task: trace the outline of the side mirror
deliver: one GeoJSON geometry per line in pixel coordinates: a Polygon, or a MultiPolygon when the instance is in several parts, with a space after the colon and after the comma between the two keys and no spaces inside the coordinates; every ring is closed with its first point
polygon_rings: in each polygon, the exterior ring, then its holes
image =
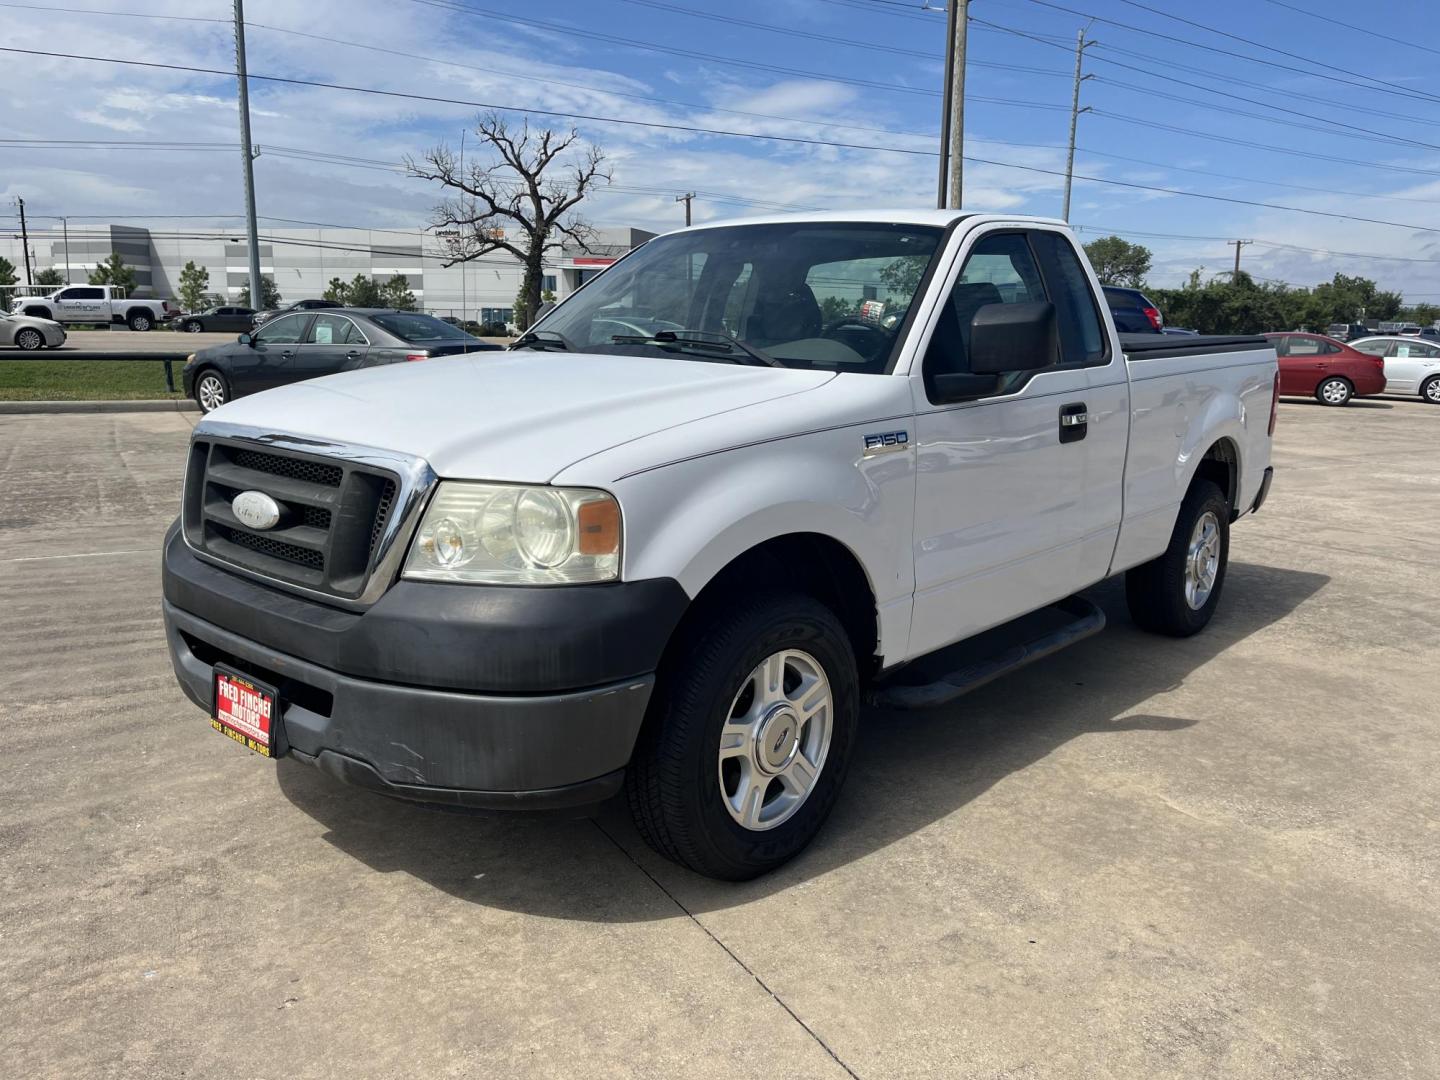
{"type": "Polygon", "coordinates": [[[1010,372],[1039,370],[1054,365],[1060,352],[1055,306],[1047,301],[1021,303],[992,303],[981,307],[972,318],[969,348],[969,371],[977,375],[997,375],[1010,372]]]}
{"type": "Polygon", "coordinates": [[[245,345],[253,347],[254,343],[252,336],[248,333],[241,333],[237,340],[239,344],[245,345]]]}

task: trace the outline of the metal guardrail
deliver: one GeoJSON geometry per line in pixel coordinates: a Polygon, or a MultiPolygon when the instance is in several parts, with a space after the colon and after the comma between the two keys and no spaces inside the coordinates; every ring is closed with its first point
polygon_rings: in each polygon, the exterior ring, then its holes
{"type": "Polygon", "coordinates": [[[10,361],[25,362],[48,362],[57,361],[80,362],[98,361],[103,362],[163,362],[166,392],[176,392],[173,368],[174,362],[183,364],[190,355],[191,351],[101,352],[58,351],[46,349],[33,352],[0,351],[0,362],[10,361]]]}

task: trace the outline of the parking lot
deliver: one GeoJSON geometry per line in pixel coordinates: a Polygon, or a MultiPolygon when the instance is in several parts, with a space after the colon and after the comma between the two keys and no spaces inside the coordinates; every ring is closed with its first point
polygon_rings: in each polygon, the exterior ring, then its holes
{"type": "Polygon", "coordinates": [[[267,762],[217,735],[174,685],[158,609],[160,536],[176,512],[189,417],[177,413],[0,417],[0,712],[6,751],[0,763],[0,1074],[15,1077],[1009,1077],[1433,1077],[1440,1074],[1440,715],[1434,686],[1440,653],[1440,409],[1392,398],[1332,409],[1300,402],[1282,404],[1271,502],[1235,529],[1226,592],[1212,627],[1184,642],[1147,637],[1130,626],[1116,582],[1095,590],[1112,620],[1105,633],[935,713],[866,714],[862,744],[840,805],[816,844],[777,874],[738,887],[699,878],[652,855],[616,806],[594,821],[465,817],[422,810],[343,787],[301,764],[267,762]]]}

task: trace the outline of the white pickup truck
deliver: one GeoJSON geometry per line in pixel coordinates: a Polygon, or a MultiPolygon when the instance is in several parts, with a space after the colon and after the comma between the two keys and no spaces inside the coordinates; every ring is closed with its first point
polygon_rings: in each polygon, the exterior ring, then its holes
{"type": "Polygon", "coordinates": [[[196,425],[189,453],[181,516],[164,540],[164,618],[178,682],[221,733],[267,756],[288,756],[380,793],[458,807],[579,809],[625,792],[641,833],[662,854],[719,879],[755,876],[794,856],[815,834],[835,803],[854,751],[861,703],[931,707],[1104,627],[1104,613],[1076,593],[1123,572],[1133,620],[1159,634],[1190,635],[1207,625],[1222,595],[1232,523],[1266,499],[1277,394],[1276,355],[1262,338],[1117,336],[1094,274],[1063,222],[1006,216],[910,211],[784,218],[690,228],[648,242],[566,299],[507,352],[352,371],[228,403],[196,425]]]}
{"type": "Polygon", "coordinates": [[[73,285],[64,287],[44,295],[17,296],[12,303],[12,313],[46,319],[65,324],[105,324],[126,325],[133,331],[150,331],[160,322],[176,317],[181,313],[178,306],[165,299],[127,299],[123,288],[105,285],[73,285]]]}

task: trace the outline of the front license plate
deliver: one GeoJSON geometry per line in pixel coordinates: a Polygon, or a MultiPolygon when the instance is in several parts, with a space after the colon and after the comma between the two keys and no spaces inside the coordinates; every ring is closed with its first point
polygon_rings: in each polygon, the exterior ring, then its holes
{"type": "Polygon", "coordinates": [[[214,705],[211,722],[213,728],[265,757],[277,757],[276,736],[278,713],[278,701],[275,689],[235,670],[216,665],[214,669],[214,705]]]}

